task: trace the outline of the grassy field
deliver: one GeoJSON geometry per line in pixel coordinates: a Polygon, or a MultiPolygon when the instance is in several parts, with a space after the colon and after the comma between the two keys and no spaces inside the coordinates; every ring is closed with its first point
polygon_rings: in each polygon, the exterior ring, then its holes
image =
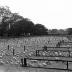
{"type": "Polygon", "coordinates": [[[8,65],[4,65],[6,66],[0,66],[0,72],[66,72],[62,70],[60,71],[61,70],[56,70],[46,69],[34,68],[27,67],[29,68],[25,67],[24,68],[12,66],[8,65]]]}
{"type": "MultiPolygon", "coordinates": [[[[0,53],[2,49],[3,50],[4,50],[8,49],[8,45],[9,45],[9,49],[13,49],[14,47],[15,51],[15,55],[17,52],[24,52],[24,45],[25,47],[25,51],[26,49],[28,53],[32,51],[38,50],[42,50],[44,45],[46,45],[48,47],[56,47],[56,44],[61,41],[64,40],[64,42],[67,42],[72,41],[70,39],[66,37],[63,37],[59,36],[61,37],[55,36],[47,36],[49,37],[46,36],[44,37],[27,37],[23,38],[25,37],[21,38],[14,38],[4,39],[0,39],[0,53]]],[[[66,71],[60,70],[55,70],[49,69],[37,68],[23,67],[25,68],[15,66],[13,65],[8,65],[10,64],[6,65],[0,66],[0,68],[2,71],[3,72],[4,69],[4,72],[64,72],[66,71]]],[[[66,65],[61,62],[50,62],[53,64],[49,65],[44,66],[44,67],[48,67],[53,68],[51,67],[58,68],[66,68],[66,65]]],[[[65,58],[61,57],[63,58],[59,57],[61,58],[57,57],[51,57],[53,58],[47,57],[33,57],[32,55],[32,58],[41,58],[46,59],[44,58],[51,59],[57,59],[55,58],[66,60],[71,60],[72,62],[72,58],[65,58]]],[[[32,63],[34,62],[30,63],[34,65],[35,67],[37,65],[38,68],[39,65],[38,66],[37,63],[32,63]]],[[[72,65],[70,62],[69,64],[69,68],[72,69],[72,65]]],[[[67,47],[71,46],[66,44],[61,46],[64,46],[62,47],[67,46],[65,47],[69,46],[67,47]]],[[[42,65],[43,62],[37,62],[39,63],[38,64],[42,65]]],[[[64,51],[64,48],[63,49],[64,51]]]]}
{"type": "Polygon", "coordinates": [[[26,49],[30,51],[36,50],[39,49],[43,49],[41,48],[45,45],[49,47],[56,47],[56,45],[59,41],[64,40],[65,42],[69,42],[70,40],[66,37],[50,36],[46,37],[48,36],[44,37],[29,37],[15,38],[11,38],[7,39],[9,38],[5,39],[0,39],[0,49],[3,49],[8,47],[8,44],[10,48],[15,48],[17,52],[18,51],[24,51],[24,47],[25,45],[25,49],[26,49]]]}

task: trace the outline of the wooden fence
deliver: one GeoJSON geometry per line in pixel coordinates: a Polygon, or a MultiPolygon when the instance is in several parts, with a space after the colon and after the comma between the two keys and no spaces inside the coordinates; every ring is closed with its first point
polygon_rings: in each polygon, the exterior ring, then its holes
{"type": "MultiPolygon", "coordinates": [[[[54,49],[56,50],[52,49],[46,51],[45,52],[52,51],[58,52],[58,51],[62,52],[66,52],[69,53],[65,56],[60,56],[62,55],[57,56],[53,55],[55,56],[49,55],[51,56],[44,56],[46,55],[42,56],[40,55],[40,51],[44,52],[45,51],[42,50],[36,50],[36,56],[35,57],[37,58],[24,58],[22,62],[23,62],[24,65],[22,66],[26,67],[39,68],[46,69],[50,69],[61,70],[68,71],[72,71],[72,69],[69,68],[69,63],[72,63],[72,61],[71,60],[67,60],[57,59],[39,59],[39,57],[48,57],[46,58],[51,57],[59,57],[57,58],[61,57],[65,58],[63,57],[68,58],[72,58],[71,53],[72,52],[69,47],[66,47],[67,49],[62,50],[64,47],[61,49],[54,49]],[[28,66],[27,61],[28,60],[33,60],[42,61],[46,61],[59,62],[65,62],[66,64],[65,63],[66,68],[54,68],[50,67],[52,68],[48,67],[44,67],[36,66],[38,67],[34,66],[28,66]]],[[[53,48],[52,46],[51,48],[53,48]]]]}

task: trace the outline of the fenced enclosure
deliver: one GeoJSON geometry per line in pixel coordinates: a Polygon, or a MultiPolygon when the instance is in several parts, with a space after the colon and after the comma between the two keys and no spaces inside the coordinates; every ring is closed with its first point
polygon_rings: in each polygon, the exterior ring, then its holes
{"type": "Polygon", "coordinates": [[[30,67],[35,69],[39,68],[40,69],[45,69],[43,70],[47,69],[45,70],[49,69],[52,70],[50,69],[55,70],[53,69],[57,70],[70,71],[72,71],[71,69],[72,67],[72,41],[67,39],[68,38],[62,37],[63,38],[59,37],[48,37],[50,38],[46,37],[41,37],[37,38],[38,37],[34,38],[30,38],[22,39],[24,38],[18,39],[16,39],[2,40],[0,47],[1,45],[0,49],[1,47],[1,53],[3,54],[2,57],[2,61],[5,63],[7,63],[21,65],[23,67],[30,68],[30,67]]]}
{"type": "Polygon", "coordinates": [[[72,71],[72,67],[71,69],[72,66],[69,64],[72,64],[72,52],[71,47],[59,47],[61,48],[56,47],[52,48],[54,47],[47,47],[47,50],[36,50],[36,54],[35,52],[36,55],[34,57],[26,58],[23,59],[23,63],[24,65],[22,66],[27,67],[36,68],[49,69],[59,70],[68,71],[72,71]],[[60,59],[61,56],[62,59],[60,59]],[[70,60],[68,59],[71,58],[70,60]],[[44,59],[44,57],[45,57],[45,58],[44,59]],[[50,58],[49,59],[49,57],[50,57],[50,58]],[[51,60],[51,58],[52,58],[52,59],[51,60]],[[56,60],[56,58],[57,58],[57,59],[56,60]],[[65,59],[64,60],[64,58],[65,58],[65,59]],[[66,60],[66,58],[67,58],[67,59],[66,60]],[[55,66],[56,65],[58,66],[55,66]]]}
{"type": "Polygon", "coordinates": [[[47,50],[36,50],[36,56],[40,56],[49,57],[70,57],[71,59],[72,55],[72,51],[71,47],[47,47],[47,50]]]}
{"type": "MultiPolygon", "coordinates": [[[[33,58],[29,59],[30,60],[35,60],[40,61],[44,61],[51,62],[49,61],[56,62],[61,62],[65,64],[65,68],[60,68],[52,67],[40,66],[31,66],[31,65],[27,67],[39,68],[49,69],[62,70],[68,71],[72,71],[72,69],[69,68],[69,62],[72,62],[72,61],[64,60],[55,60],[57,59],[53,60],[49,59],[50,60],[46,59],[31,59],[33,58]]],[[[48,65],[50,64],[49,62],[48,65]]]]}
{"type": "MultiPolygon", "coordinates": [[[[62,70],[62,71],[72,71],[72,69],[69,67],[69,63],[72,63],[72,61],[68,61],[68,60],[56,60],[56,59],[52,60],[51,59],[33,59],[33,58],[26,58],[27,61],[27,64],[25,62],[23,63],[24,65],[22,65],[22,67],[30,67],[30,68],[54,69],[54,70],[62,70]],[[62,62],[64,64],[64,69],[63,66],[61,67],[60,65],[59,67],[51,67],[52,66],[50,62],[56,62],[59,63],[59,62],[61,63],[62,62]],[[42,66],[41,65],[39,65],[40,61],[45,61],[46,62],[46,65],[43,66],[43,65],[42,66]],[[30,62],[28,63],[28,61],[30,62]],[[32,63],[31,65],[30,63],[32,63]],[[36,64],[34,65],[34,64],[36,64]],[[38,64],[38,65],[37,64],[38,64]],[[49,66],[50,65],[50,66],[49,66]]],[[[24,61],[25,61],[25,58],[24,61]]],[[[42,62],[41,62],[42,65],[42,62]]],[[[44,64],[45,64],[45,63],[44,64]]]]}

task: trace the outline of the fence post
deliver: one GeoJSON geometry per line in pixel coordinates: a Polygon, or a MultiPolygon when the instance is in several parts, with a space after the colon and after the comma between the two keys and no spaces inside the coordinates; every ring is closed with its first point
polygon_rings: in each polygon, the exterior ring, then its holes
{"type": "Polygon", "coordinates": [[[22,65],[20,66],[24,67],[23,58],[21,58],[21,63],[22,65]]]}
{"type": "Polygon", "coordinates": [[[9,44],[8,46],[8,51],[9,49],[9,44]]]}
{"type": "Polygon", "coordinates": [[[25,45],[24,47],[24,52],[25,50],[25,45]]]}
{"type": "Polygon", "coordinates": [[[27,67],[27,60],[28,59],[24,58],[24,67],[27,67]]]}
{"type": "Polygon", "coordinates": [[[39,54],[39,50],[36,50],[36,56],[40,55],[39,54]]]}
{"type": "Polygon", "coordinates": [[[68,69],[68,60],[67,62],[67,71],[68,69]]]}

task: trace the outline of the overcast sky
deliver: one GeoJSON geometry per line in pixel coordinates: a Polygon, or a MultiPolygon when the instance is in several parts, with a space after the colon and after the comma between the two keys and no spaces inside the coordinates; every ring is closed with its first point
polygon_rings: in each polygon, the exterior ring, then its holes
{"type": "Polygon", "coordinates": [[[18,13],[26,18],[32,19],[31,20],[35,23],[39,23],[45,25],[45,27],[47,27],[49,29],[56,29],[54,28],[59,29],[64,29],[70,27],[72,27],[72,0],[0,0],[0,6],[9,6],[11,11],[14,12],[18,13]]]}

